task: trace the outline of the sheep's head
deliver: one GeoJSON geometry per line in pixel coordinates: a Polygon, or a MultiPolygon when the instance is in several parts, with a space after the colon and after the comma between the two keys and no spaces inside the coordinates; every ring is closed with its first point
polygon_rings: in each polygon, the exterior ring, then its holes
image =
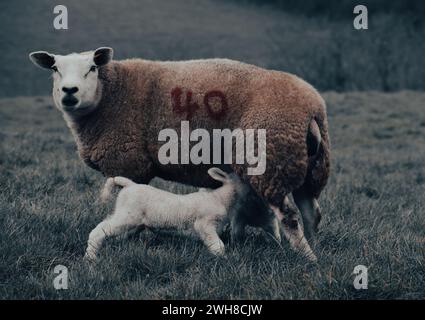
{"type": "Polygon", "coordinates": [[[98,68],[110,62],[113,55],[113,49],[106,47],[102,47],[90,52],[78,53],[74,53],[67,55],[57,55],[42,51],[32,52],[29,56],[31,61],[36,65],[45,69],[49,69],[53,71],[53,96],[56,106],[62,111],[72,115],[81,115],[88,114],[96,108],[101,96],[101,84],[98,77],[98,68]]]}

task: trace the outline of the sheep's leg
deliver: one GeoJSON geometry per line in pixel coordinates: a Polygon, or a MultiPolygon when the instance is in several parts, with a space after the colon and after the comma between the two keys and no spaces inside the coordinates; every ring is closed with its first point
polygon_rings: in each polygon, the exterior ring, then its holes
{"type": "Polygon", "coordinates": [[[218,235],[217,230],[217,224],[215,221],[200,219],[195,222],[194,227],[196,232],[197,232],[204,243],[212,254],[217,255],[224,255],[224,244],[218,235]]]}
{"type": "Polygon", "coordinates": [[[88,241],[88,244],[84,258],[85,259],[91,261],[96,261],[97,253],[105,239],[112,236],[118,236],[124,234],[125,232],[137,227],[137,225],[133,225],[124,220],[117,217],[113,216],[98,224],[90,233],[88,241]]]}
{"type": "Polygon", "coordinates": [[[317,261],[317,258],[310,247],[305,237],[298,221],[297,213],[289,207],[285,207],[285,210],[283,211],[277,207],[270,205],[275,214],[277,218],[281,219],[283,231],[285,236],[289,241],[291,246],[295,251],[300,253],[304,256],[311,261],[317,261]]]}
{"type": "Polygon", "coordinates": [[[303,187],[293,192],[294,200],[301,213],[303,221],[304,227],[304,231],[305,235],[308,240],[312,239],[315,232],[317,232],[319,223],[321,219],[320,207],[317,200],[311,194],[305,187],[303,187]]]}

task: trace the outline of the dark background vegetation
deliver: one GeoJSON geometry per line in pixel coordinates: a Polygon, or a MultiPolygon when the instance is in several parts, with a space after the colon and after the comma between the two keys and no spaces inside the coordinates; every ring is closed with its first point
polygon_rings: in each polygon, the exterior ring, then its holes
{"type": "MultiPolygon", "coordinates": [[[[425,34],[423,1],[358,1],[369,7],[369,31],[355,31],[352,24],[354,1],[236,0],[123,0],[59,1],[69,9],[69,31],[53,30],[53,7],[59,2],[46,0],[30,1],[0,1],[0,299],[112,299],[425,299],[425,166],[425,94],[420,91],[425,89],[425,34]],[[114,47],[117,59],[136,57],[165,60],[219,57],[231,58],[270,68],[294,72],[320,89],[327,103],[332,147],[332,176],[319,201],[323,211],[323,220],[315,249],[320,262],[312,265],[293,252],[285,241],[281,246],[266,241],[265,234],[251,232],[246,242],[238,246],[227,246],[224,260],[211,256],[200,242],[174,233],[141,233],[128,241],[112,240],[106,242],[97,267],[90,268],[82,262],[88,234],[111,210],[111,206],[100,206],[95,202],[105,177],[83,164],[78,157],[74,140],[50,96],[51,86],[50,73],[37,68],[28,61],[28,53],[35,50],[46,50],[63,54],[91,49],[106,45],[114,47]],[[53,288],[53,267],[59,264],[68,266],[70,274],[69,290],[58,291],[53,288]],[[369,267],[369,289],[357,291],[353,286],[353,268],[359,264],[369,267]]],[[[176,192],[189,192],[192,188],[155,179],[153,185],[176,192]]]]}
{"type": "Polygon", "coordinates": [[[131,0],[118,1],[106,0],[74,1],[66,0],[59,3],[68,6],[69,20],[69,30],[54,30],[53,25],[53,8],[59,2],[51,0],[36,1],[0,1],[0,41],[2,52],[0,68],[0,96],[47,94],[50,89],[50,83],[44,79],[48,76],[28,64],[28,53],[35,50],[46,50],[63,54],[75,51],[83,51],[106,45],[116,48],[116,58],[142,57],[147,59],[172,60],[218,57],[225,57],[244,61],[265,67],[292,72],[306,79],[321,90],[376,90],[391,91],[403,89],[421,90],[425,88],[425,56],[425,2],[416,0],[404,1],[399,0],[339,1],[228,0],[145,1],[131,0]],[[369,30],[359,31],[353,28],[353,8],[356,3],[366,4],[369,9],[369,30]]]}
{"type": "Polygon", "coordinates": [[[284,11],[311,17],[315,17],[323,15],[333,19],[352,17],[353,9],[357,4],[365,5],[372,13],[379,14],[399,14],[415,16],[419,19],[419,15],[425,13],[425,7],[422,0],[366,0],[359,1],[357,0],[329,0],[325,1],[317,0],[233,0],[242,3],[254,3],[258,5],[272,5],[284,11]]]}

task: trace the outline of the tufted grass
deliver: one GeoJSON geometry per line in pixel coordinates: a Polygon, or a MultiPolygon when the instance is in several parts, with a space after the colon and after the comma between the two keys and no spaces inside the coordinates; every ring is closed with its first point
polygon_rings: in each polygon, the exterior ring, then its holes
{"type": "MultiPolygon", "coordinates": [[[[304,299],[425,299],[425,210],[425,115],[423,111],[424,93],[405,91],[388,95],[376,92],[326,93],[333,149],[333,172],[327,188],[320,200],[324,216],[316,249],[319,259],[317,264],[309,263],[292,252],[285,242],[282,247],[267,241],[263,233],[251,232],[243,246],[227,247],[226,258],[216,258],[210,255],[200,242],[171,232],[161,233],[143,232],[126,241],[109,240],[101,251],[101,259],[95,268],[89,268],[81,262],[89,232],[110,211],[111,206],[100,206],[94,203],[104,180],[100,174],[84,166],[78,158],[72,136],[49,97],[0,99],[0,299],[304,299]],[[67,265],[70,274],[69,289],[58,291],[53,288],[53,267],[59,264],[67,265]],[[353,267],[359,264],[369,267],[369,290],[356,291],[353,287],[353,267]]],[[[185,190],[181,185],[170,185],[156,179],[154,185],[180,192],[185,190]]]]}

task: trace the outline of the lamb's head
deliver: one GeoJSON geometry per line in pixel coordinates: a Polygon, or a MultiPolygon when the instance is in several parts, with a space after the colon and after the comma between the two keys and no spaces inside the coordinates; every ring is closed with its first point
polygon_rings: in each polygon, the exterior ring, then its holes
{"type": "Polygon", "coordinates": [[[226,173],[217,168],[213,167],[208,170],[208,174],[214,179],[222,182],[223,186],[213,191],[221,193],[221,195],[230,196],[231,198],[231,205],[239,211],[245,221],[252,225],[260,225],[271,216],[275,215],[270,209],[263,197],[259,196],[252,186],[241,178],[235,173],[226,173]]]}
{"type": "Polygon", "coordinates": [[[113,49],[106,47],[102,47],[92,51],[81,53],[74,53],[67,55],[57,55],[44,51],[32,52],[29,56],[31,61],[36,65],[45,69],[49,69],[53,71],[53,98],[58,109],[71,115],[85,115],[96,109],[102,93],[102,88],[98,76],[98,68],[105,65],[111,61],[113,54],[113,49]]]}
{"type": "Polygon", "coordinates": [[[216,167],[213,167],[208,170],[208,174],[215,180],[219,181],[223,183],[223,187],[227,187],[228,191],[233,193],[235,195],[240,195],[244,194],[248,192],[249,185],[245,182],[235,173],[227,173],[216,167]]]}

